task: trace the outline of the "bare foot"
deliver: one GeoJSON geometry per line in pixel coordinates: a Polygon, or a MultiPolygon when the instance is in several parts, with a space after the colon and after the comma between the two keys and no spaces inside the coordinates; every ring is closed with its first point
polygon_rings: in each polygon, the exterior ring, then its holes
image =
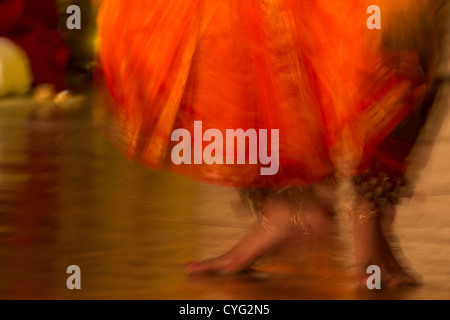
{"type": "Polygon", "coordinates": [[[199,262],[190,262],[186,268],[192,273],[206,273],[231,274],[246,270],[250,267],[264,254],[276,247],[285,240],[284,234],[280,232],[276,234],[266,230],[257,223],[243,239],[234,247],[223,255],[216,258],[206,260],[199,262]]]}
{"type": "Polygon", "coordinates": [[[316,239],[321,235],[325,234],[328,227],[327,221],[329,216],[318,213],[323,211],[317,210],[320,206],[319,203],[312,207],[311,203],[307,208],[311,214],[311,209],[315,208],[318,214],[310,215],[306,222],[308,230],[305,230],[305,225],[299,225],[295,219],[298,208],[294,208],[288,202],[281,200],[272,200],[262,207],[262,213],[263,219],[255,223],[246,235],[239,241],[237,245],[221,256],[199,262],[190,262],[186,268],[192,273],[207,273],[228,274],[235,273],[246,270],[250,267],[263,255],[280,246],[289,239],[299,234],[312,239],[316,239]]]}
{"type": "MultiPolygon", "coordinates": [[[[380,224],[379,218],[374,216],[364,221],[355,219],[354,226],[355,250],[358,272],[358,276],[361,281],[360,284],[365,287],[368,276],[366,272],[368,266],[373,265],[379,266],[381,271],[381,279],[382,285],[389,287],[407,286],[418,285],[419,283],[416,279],[409,275],[396,259],[387,240],[386,239],[380,224]]],[[[370,212],[372,205],[364,200],[360,199],[357,209],[356,207],[357,212],[370,212]]]]}

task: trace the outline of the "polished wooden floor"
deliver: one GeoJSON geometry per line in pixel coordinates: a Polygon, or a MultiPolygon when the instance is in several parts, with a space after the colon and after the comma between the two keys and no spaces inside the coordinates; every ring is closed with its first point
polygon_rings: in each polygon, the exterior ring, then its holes
{"type": "Polygon", "coordinates": [[[450,100],[450,86],[444,85],[441,89],[437,108],[411,161],[420,168],[416,191],[412,198],[402,203],[395,226],[395,233],[404,256],[423,281],[423,286],[415,288],[373,291],[357,289],[353,273],[353,251],[348,220],[338,215],[332,232],[322,244],[311,246],[293,243],[262,259],[251,272],[232,276],[190,275],[184,270],[187,262],[220,254],[236,242],[254,218],[241,207],[234,191],[227,188],[203,184],[166,172],[154,172],[124,158],[97,131],[91,122],[91,100],[75,101],[68,110],[56,110],[21,98],[0,100],[0,299],[192,299],[196,300],[273,299],[293,300],[304,299],[450,299],[450,172],[449,168],[450,146],[450,115],[446,114],[450,100]],[[81,268],[81,290],[68,290],[66,268],[74,264],[81,268]]]}

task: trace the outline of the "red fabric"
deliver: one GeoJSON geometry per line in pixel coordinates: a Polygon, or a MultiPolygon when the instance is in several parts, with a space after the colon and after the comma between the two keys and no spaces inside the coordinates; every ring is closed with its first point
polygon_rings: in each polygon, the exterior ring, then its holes
{"type": "Polygon", "coordinates": [[[53,84],[57,90],[61,90],[65,88],[64,78],[70,52],[61,34],[58,29],[58,21],[55,0],[0,0],[0,37],[5,37],[13,41],[23,49],[27,54],[30,61],[34,79],[34,85],[45,84],[53,84]]]}
{"type": "Polygon", "coordinates": [[[250,0],[155,0],[103,1],[99,19],[101,63],[112,99],[111,105],[98,112],[98,118],[106,117],[110,135],[124,154],[154,169],[167,168],[195,179],[239,187],[291,186],[312,183],[334,173],[337,164],[348,158],[346,166],[354,168],[368,156],[372,156],[379,145],[407,115],[420,106],[424,98],[428,80],[419,62],[419,50],[414,45],[415,30],[408,28],[419,22],[427,24],[420,15],[431,18],[433,0],[378,0],[382,14],[382,30],[368,30],[366,9],[373,3],[369,0],[286,0],[272,1],[250,0]],[[202,121],[204,131],[217,128],[225,138],[226,129],[280,129],[280,170],[275,176],[260,176],[260,165],[248,165],[226,164],[174,164],[171,160],[171,151],[178,142],[170,141],[173,130],[184,127],[193,135],[195,121],[202,121]]]}

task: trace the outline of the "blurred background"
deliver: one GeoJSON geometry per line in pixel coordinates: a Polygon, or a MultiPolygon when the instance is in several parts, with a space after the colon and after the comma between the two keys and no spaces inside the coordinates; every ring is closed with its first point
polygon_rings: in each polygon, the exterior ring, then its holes
{"type": "Polygon", "coordinates": [[[100,0],[62,0],[52,1],[0,0],[0,39],[0,62],[2,75],[0,79],[0,299],[316,299],[450,299],[450,169],[450,120],[447,112],[450,105],[450,6],[445,5],[437,20],[440,49],[438,73],[441,80],[432,114],[411,158],[417,183],[413,197],[401,204],[395,227],[398,249],[424,283],[423,287],[379,292],[357,291],[352,273],[353,260],[350,228],[344,216],[336,217],[333,231],[322,244],[311,246],[288,246],[259,262],[252,273],[223,277],[188,275],[184,268],[187,262],[221,254],[235,243],[254,219],[241,205],[234,190],[193,181],[168,172],[155,172],[127,160],[97,131],[92,122],[92,81],[95,47],[98,42],[95,19],[100,0]],[[81,267],[81,290],[72,291],[66,287],[67,269],[71,264],[81,267]],[[69,30],[66,26],[68,6],[74,4],[81,8],[81,30],[69,30]],[[34,65],[44,80],[37,83],[29,75],[34,65]],[[27,50],[31,53],[30,63],[23,54],[27,50]],[[42,8],[49,16],[42,20],[42,8]],[[24,8],[30,11],[22,16],[24,8]]]}
{"type": "Polygon", "coordinates": [[[59,28],[62,32],[70,49],[71,55],[68,66],[68,80],[71,87],[82,89],[86,89],[85,83],[91,75],[93,64],[93,57],[96,43],[98,42],[96,31],[96,12],[100,2],[99,0],[57,0],[57,6],[59,21],[59,28]],[[65,12],[70,5],[77,5],[81,10],[81,30],[69,30],[66,26],[67,19],[69,15],[65,12]]]}

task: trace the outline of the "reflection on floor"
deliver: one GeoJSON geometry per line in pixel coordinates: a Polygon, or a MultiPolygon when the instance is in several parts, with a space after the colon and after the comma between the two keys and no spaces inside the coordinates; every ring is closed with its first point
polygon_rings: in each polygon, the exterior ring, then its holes
{"type": "MultiPolygon", "coordinates": [[[[439,108],[416,153],[422,156],[425,149],[431,155],[419,180],[415,196],[402,204],[396,224],[396,233],[406,256],[425,284],[420,288],[377,291],[357,290],[352,274],[352,247],[347,220],[343,217],[337,217],[334,231],[323,244],[311,247],[292,244],[261,260],[252,272],[231,276],[193,276],[186,273],[184,266],[190,260],[210,257],[221,253],[236,242],[254,218],[241,208],[236,193],[231,189],[203,184],[166,172],[153,172],[124,158],[96,131],[90,120],[90,103],[87,99],[82,107],[58,111],[48,107],[38,106],[25,99],[0,101],[0,299],[216,299],[220,300],[241,299],[450,299],[450,216],[447,209],[450,204],[450,172],[447,165],[450,152],[450,123],[444,124],[438,136],[433,136],[433,131],[444,117],[439,108]],[[68,290],[66,268],[77,264],[81,269],[82,290],[68,290]]],[[[448,106],[450,87],[441,89],[441,105],[448,106]]]]}

